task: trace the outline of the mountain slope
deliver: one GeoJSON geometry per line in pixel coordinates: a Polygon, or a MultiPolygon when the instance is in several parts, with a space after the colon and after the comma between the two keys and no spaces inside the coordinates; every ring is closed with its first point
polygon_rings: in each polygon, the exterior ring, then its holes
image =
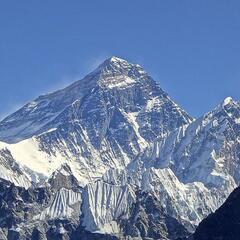
{"type": "MultiPolygon", "coordinates": [[[[96,118],[104,114],[113,115],[112,108],[118,108],[127,113],[132,112],[136,113],[145,108],[141,113],[141,118],[147,118],[151,121],[153,117],[149,111],[154,109],[155,114],[162,115],[160,119],[155,118],[155,121],[162,121],[166,125],[164,130],[168,131],[185,123],[189,122],[190,118],[186,113],[170,100],[166,93],[161,89],[158,86],[144,70],[138,65],[131,64],[126,61],[115,57],[108,59],[94,71],[83,79],[62,90],[49,94],[41,96],[35,100],[27,104],[16,112],[3,120],[0,125],[0,137],[2,141],[9,142],[16,142],[33,136],[58,126],[66,121],[73,124],[76,119],[86,120],[90,120],[90,123],[96,120],[100,123],[106,123],[107,118],[96,118]],[[170,118],[172,113],[180,120],[172,122],[170,118]],[[169,119],[169,122],[164,122],[164,118],[169,119]],[[88,113],[94,114],[95,118],[88,113]]],[[[150,122],[150,129],[145,130],[153,130],[153,126],[156,127],[157,123],[150,122]]]]}
{"type": "Polygon", "coordinates": [[[28,175],[33,181],[38,181],[50,176],[50,174],[64,163],[68,163],[82,186],[91,180],[100,177],[108,168],[123,168],[130,162],[153,141],[157,138],[163,138],[171,131],[191,121],[189,116],[171,100],[168,96],[140,66],[131,64],[124,60],[114,57],[108,59],[94,71],[83,79],[62,90],[39,97],[2,121],[0,125],[0,140],[9,143],[7,147],[17,161],[31,171],[28,175]]]}
{"type": "Polygon", "coordinates": [[[181,182],[185,183],[202,182],[208,189],[219,192],[219,203],[216,205],[220,206],[227,197],[240,182],[239,171],[240,156],[239,151],[240,147],[239,142],[240,120],[240,104],[232,99],[227,98],[213,110],[191,123],[171,132],[164,140],[157,140],[148,148],[140,156],[145,166],[153,166],[156,168],[170,168],[181,182]]]}
{"type": "Polygon", "coordinates": [[[240,221],[240,188],[236,188],[230,195],[226,201],[216,212],[211,214],[205,219],[201,222],[193,236],[193,240],[215,240],[219,239],[228,240],[234,240],[239,239],[240,233],[239,223],[240,221]]]}
{"type": "Polygon", "coordinates": [[[239,151],[239,146],[240,116],[240,104],[232,99],[231,98],[227,98],[212,111],[206,114],[202,117],[198,119],[188,126],[179,129],[167,138],[161,149],[161,155],[165,157],[165,161],[159,160],[156,164],[167,166],[171,166],[179,178],[184,182],[200,181],[204,183],[208,186],[220,186],[227,182],[234,185],[233,183],[239,184],[239,162],[240,158],[239,151]],[[173,144],[175,148],[170,149],[171,144],[173,144]]]}
{"type": "Polygon", "coordinates": [[[3,180],[9,181],[13,183],[17,186],[22,186],[26,188],[28,188],[31,186],[31,182],[30,181],[26,176],[19,166],[12,157],[11,153],[7,150],[4,150],[4,149],[0,151],[0,178],[3,180]]]}

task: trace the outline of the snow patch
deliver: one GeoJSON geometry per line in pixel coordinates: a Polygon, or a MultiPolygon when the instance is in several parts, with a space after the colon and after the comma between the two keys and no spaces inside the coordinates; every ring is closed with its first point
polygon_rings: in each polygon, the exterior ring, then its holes
{"type": "Polygon", "coordinates": [[[223,107],[232,103],[233,103],[233,101],[232,97],[229,97],[225,98],[222,104],[223,107]]]}

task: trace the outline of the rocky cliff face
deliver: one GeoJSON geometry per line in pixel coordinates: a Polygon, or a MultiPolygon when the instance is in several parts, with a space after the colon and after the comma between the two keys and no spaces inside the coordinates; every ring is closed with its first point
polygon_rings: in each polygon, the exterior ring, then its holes
{"type": "Polygon", "coordinates": [[[2,193],[0,197],[1,203],[0,209],[3,213],[0,223],[2,238],[11,239],[177,239],[188,235],[202,219],[221,205],[230,193],[239,183],[239,156],[240,104],[229,97],[213,110],[198,119],[194,120],[170,98],[146,72],[141,66],[129,63],[123,59],[112,57],[104,62],[95,70],[84,78],[61,90],[41,96],[6,118],[0,124],[0,174],[2,193]]]}
{"type": "Polygon", "coordinates": [[[196,231],[192,237],[192,239],[197,240],[218,240],[216,239],[233,240],[238,239],[240,235],[239,220],[240,222],[240,188],[236,188],[230,195],[226,201],[216,212],[211,214],[205,219],[201,222],[196,231]]]}

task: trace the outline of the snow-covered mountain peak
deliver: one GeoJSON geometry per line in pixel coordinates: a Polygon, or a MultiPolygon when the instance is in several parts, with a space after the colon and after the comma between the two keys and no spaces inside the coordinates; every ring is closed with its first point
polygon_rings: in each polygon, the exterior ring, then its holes
{"type": "Polygon", "coordinates": [[[210,122],[211,121],[217,118],[224,119],[230,119],[234,120],[239,118],[240,116],[240,106],[239,102],[235,101],[232,97],[227,97],[211,111],[207,113],[201,118],[199,119],[203,119],[202,118],[206,120],[207,118],[210,122]]]}
{"type": "Polygon", "coordinates": [[[100,87],[112,89],[113,88],[125,88],[131,86],[139,81],[147,78],[148,76],[144,69],[139,65],[130,63],[127,61],[123,59],[113,56],[104,61],[102,64],[100,64],[98,68],[91,73],[92,77],[93,75],[97,75],[99,76],[95,79],[98,79],[96,83],[100,85],[100,87]]]}
{"type": "MultiPolygon", "coordinates": [[[[139,239],[177,239],[182,233],[177,232],[176,227],[182,226],[179,231],[186,229],[192,232],[192,227],[210,212],[215,210],[232,190],[240,183],[240,139],[240,104],[228,97],[213,110],[194,121],[186,112],[179,107],[139,65],[130,63],[117,57],[111,57],[103,62],[97,69],[82,79],[65,88],[49,94],[43,95],[27,104],[16,112],[0,122],[0,155],[0,189],[8,192],[0,195],[8,200],[9,190],[1,187],[6,183],[26,188],[28,192],[21,190],[23,203],[18,204],[19,196],[14,193],[18,198],[1,204],[0,212],[12,210],[14,214],[7,214],[1,221],[0,228],[10,221],[14,223],[18,221],[25,225],[37,220],[36,225],[44,224],[46,232],[51,230],[49,219],[58,219],[71,224],[66,229],[78,229],[96,233],[104,233],[129,236],[139,239]],[[64,219],[77,220],[80,228],[64,219]],[[19,208],[23,213],[15,215],[19,208]],[[175,235],[166,237],[168,232],[175,235]],[[28,186],[34,186],[34,191],[28,186]],[[24,211],[29,208],[29,213],[24,211]]],[[[64,226],[59,226],[59,232],[65,233],[64,226]]],[[[9,232],[13,226],[9,225],[9,232]]]]}
{"type": "Polygon", "coordinates": [[[220,111],[224,110],[227,111],[231,111],[233,109],[239,109],[240,111],[240,106],[239,102],[235,100],[231,97],[227,97],[216,107],[215,111],[220,111]]]}
{"type": "Polygon", "coordinates": [[[224,107],[233,103],[234,101],[232,97],[226,97],[222,103],[222,107],[224,107]]]}
{"type": "Polygon", "coordinates": [[[116,56],[112,56],[105,61],[108,61],[114,63],[126,62],[124,63],[128,62],[126,60],[116,56]]]}
{"type": "Polygon", "coordinates": [[[102,69],[108,67],[120,67],[118,68],[126,67],[124,68],[128,67],[132,67],[130,66],[135,64],[130,63],[126,60],[115,56],[111,56],[113,57],[108,58],[101,63],[98,67],[98,69],[102,69]]]}
{"type": "MultiPolygon", "coordinates": [[[[183,110],[178,107],[158,85],[143,69],[140,65],[131,63],[117,57],[111,57],[103,62],[97,69],[82,79],[63,89],[41,96],[27,104],[17,111],[0,122],[0,140],[10,143],[15,143],[35,135],[41,135],[57,129],[63,123],[65,128],[69,123],[76,123],[87,124],[85,117],[91,122],[93,118],[92,115],[94,111],[96,116],[104,118],[102,129],[97,130],[96,133],[100,139],[100,132],[106,130],[104,124],[109,124],[110,118],[114,117],[112,110],[114,108],[119,109],[124,109],[124,112],[139,112],[141,108],[142,117],[137,120],[142,121],[141,134],[146,136],[148,131],[154,139],[160,132],[164,132],[165,130],[169,131],[168,126],[172,129],[190,121],[192,119],[183,110]],[[153,115],[158,114],[158,124],[155,123],[153,115]],[[154,125],[154,129],[149,129],[152,124],[154,125]],[[146,121],[153,122],[147,125],[146,121]],[[145,110],[148,114],[144,115],[145,110]],[[146,118],[143,122],[142,118],[146,118]],[[165,129],[164,131],[161,126],[165,129]]],[[[128,115],[121,117],[130,119],[128,115]]],[[[139,127],[135,124],[135,130],[139,127]]]]}

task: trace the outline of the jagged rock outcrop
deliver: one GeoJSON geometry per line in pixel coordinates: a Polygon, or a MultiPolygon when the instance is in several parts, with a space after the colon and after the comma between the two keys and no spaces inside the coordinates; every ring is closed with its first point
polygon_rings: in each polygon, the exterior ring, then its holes
{"type": "Polygon", "coordinates": [[[176,239],[180,237],[186,237],[189,233],[185,227],[176,219],[167,214],[165,210],[161,205],[161,202],[159,202],[159,199],[152,195],[144,192],[145,193],[138,193],[136,201],[132,207],[130,213],[130,218],[122,220],[122,225],[125,235],[134,237],[137,239],[176,239]]]}
{"type": "Polygon", "coordinates": [[[16,162],[11,153],[7,148],[3,148],[1,149],[0,150],[0,181],[9,181],[13,183],[17,186],[22,186],[25,188],[29,188],[32,184],[30,180],[28,178],[24,173],[24,170],[20,168],[19,164],[16,162]]]}
{"type": "Polygon", "coordinates": [[[216,240],[220,239],[225,240],[234,240],[239,239],[240,233],[239,223],[240,221],[240,189],[239,187],[233,191],[228,198],[220,208],[215,212],[211,214],[200,223],[195,233],[191,238],[195,240],[216,240]]]}

